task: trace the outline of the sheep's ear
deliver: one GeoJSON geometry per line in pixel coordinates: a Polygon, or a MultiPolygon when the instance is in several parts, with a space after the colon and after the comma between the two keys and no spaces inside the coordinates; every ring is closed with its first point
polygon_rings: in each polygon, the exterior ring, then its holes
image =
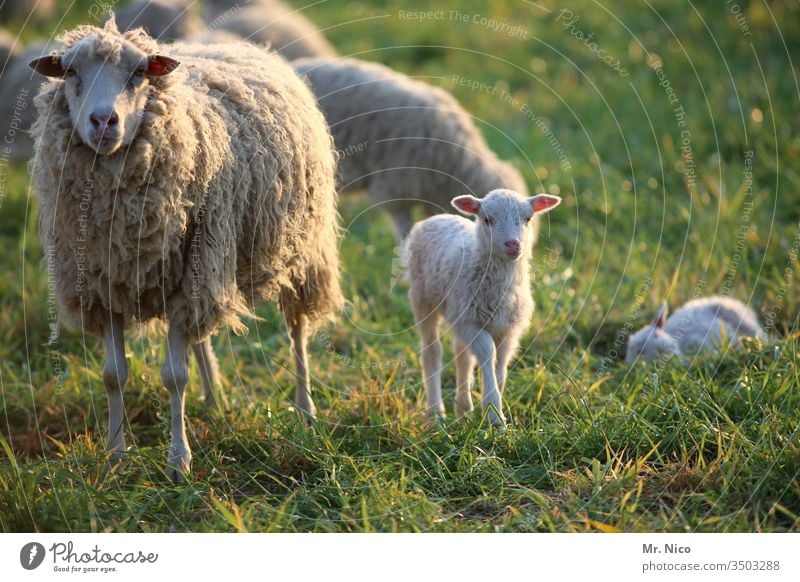
{"type": "Polygon", "coordinates": [[[653,325],[657,328],[663,328],[668,314],[668,306],[665,301],[660,308],[656,316],[653,321],[653,325]]]}
{"type": "Polygon", "coordinates": [[[29,67],[42,75],[50,77],[64,77],[67,71],[63,68],[61,56],[57,55],[50,55],[41,57],[29,62],[29,67]]]}
{"type": "Polygon", "coordinates": [[[153,55],[148,57],[147,75],[157,77],[164,76],[175,70],[180,64],[177,60],[161,55],[153,55]]]}
{"type": "Polygon", "coordinates": [[[451,204],[462,213],[471,215],[476,214],[479,212],[481,204],[481,200],[470,195],[464,195],[452,199],[451,204]]]}
{"type": "Polygon", "coordinates": [[[541,194],[527,199],[535,213],[543,213],[548,212],[560,204],[562,200],[560,197],[546,194],[541,194]]]}

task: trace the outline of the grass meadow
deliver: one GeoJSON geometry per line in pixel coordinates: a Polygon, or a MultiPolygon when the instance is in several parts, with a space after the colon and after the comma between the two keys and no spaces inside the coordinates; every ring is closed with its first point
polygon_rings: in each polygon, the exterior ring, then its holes
{"type": "MultiPolygon", "coordinates": [[[[164,474],[170,409],[159,377],[165,350],[161,336],[128,334],[129,380],[125,392],[129,459],[121,472],[104,471],[106,397],[102,379],[103,346],[75,329],[50,333],[56,310],[36,232],[37,210],[24,164],[0,168],[0,531],[562,532],[587,531],[795,532],[800,526],[800,371],[798,349],[800,218],[800,6],[792,0],[601,2],[582,0],[424,2],[320,0],[305,10],[342,54],[377,61],[451,91],[472,114],[492,148],[523,171],[531,191],[559,194],[565,202],[545,220],[533,262],[536,314],[511,369],[505,399],[508,428],[494,430],[480,416],[426,424],[416,332],[404,282],[397,280],[398,254],[389,221],[360,194],[341,198],[343,285],[350,304],[338,322],[313,338],[310,351],[319,422],[307,429],[291,406],[294,382],[287,336],[276,308],[265,304],[245,337],[221,332],[214,340],[225,380],[224,412],[205,408],[195,369],[186,406],[194,469],[188,482],[173,486],[164,474]],[[774,342],[695,361],[690,365],[624,365],[625,336],[650,320],[664,298],[673,306],[711,292],[729,294],[753,305],[774,342]]],[[[27,42],[94,18],[101,3],[77,0],[58,24],[9,26],[27,42]]],[[[448,412],[452,411],[455,375],[450,342],[446,340],[444,382],[448,412]]]]}

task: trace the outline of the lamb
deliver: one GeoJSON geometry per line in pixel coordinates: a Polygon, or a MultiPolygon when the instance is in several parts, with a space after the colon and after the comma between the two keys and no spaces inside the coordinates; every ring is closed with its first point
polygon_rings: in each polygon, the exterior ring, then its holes
{"type": "Polygon", "coordinates": [[[205,384],[216,376],[208,338],[223,325],[245,330],[241,317],[251,316],[256,300],[277,298],[288,326],[297,373],[296,403],[305,416],[314,417],[307,357],[307,336],[343,306],[338,277],[338,231],[335,189],[335,159],[332,138],[308,88],[281,58],[251,45],[159,44],[140,29],[120,34],[112,18],[102,29],[83,25],[61,37],[64,52],[32,61],[31,66],[54,80],[44,85],[36,100],[38,116],[33,129],[37,151],[29,167],[40,206],[39,232],[63,318],[105,341],[106,361],[103,376],[109,403],[109,450],[113,462],[125,451],[122,396],[127,377],[123,332],[133,321],[167,320],[167,356],[160,375],[170,394],[172,429],[167,472],[176,481],[189,472],[191,455],[185,432],[184,397],[188,379],[188,349],[192,345],[205,384]]]}
{"type": "Polygon", "coordinates": [[[337,55],[336,51],[317,28],[300,12],[277,0],[253,0],[243,8],[241,0],[208,0],[205,15],[208,30],[212,32],[221,31],[237,35],[250,42],[267,45],[290,61],[304,57],[320,57],[333,58],[337,55]]]}
{"type": "Polygon", "coordinates": [[[456,386],[455,409],[458,417],[474,409],[470,392],[476,357],[483,379],[482,405],[493,425],[505,423],[501,399],[506,380],[508,364],[518,347],[520,338],[527,329],[534,307],[530,289],[529,261],[532,251],[532,216],[550,211],[562,201],[559,197],[543,194],[528,198],[506,188],[490,191],[482,200],[467,194],[454,198],[451,205],[465,214],[475,216],[475,221],[445,213],[423,220],[414,226],[404,246],[403,256],[410,285],[409,295],[421,340],[421,361],[429,416],[445,416],[441,390],[442,351],[439,340],[439,325],[442,317],[454,334],[454,348],[456,364],[456,386]]]}
{"type": "Polygon", "coordinates": [[[171,42],[191,37],[200,33],[203,29],[203,21],[194,9],[196,3],[192,0],[137,0],[119,9],[116,13],[117,26],[124,32],[140,26],[152,37],[164,42],[171,42]]]}
{"type": "Polygon", "coordinates": [[[514,167],[502,161],[490,150],[470,116],[450,94],[443,90],[410,78],[381,65],[353,59],[330,61],[322,59],[303,59],[293,63],[294,69],[308,80],[328,121],[339,153],[340,188],[344,191],[365,189],[371,203],[389,211],[397,238],[402,241],[413,225],[410,210],[419,205],[428,216],[449,211],[451,197],[458,194],[480,195],[496,188],[506,188],[528,195],[525,181],[514,167]]]}
{"type": "Polygon", "coordinates": [[[629,338],[625,359],[626,363],[632,363],[638,360],[649,361],[659,358],[667,359],[674,356],[685,363],[685,356],[701,353],[714,353],[726,343],[734,347],[740,345],[742,337],[751,337],[763,340],[767,337],[760,324],[754,311],[738,300],[728,297],[712,296],[692,300],[686,303],[667,319],[667,303],[663,304],[652,323],[638,331],[629,338]]]}

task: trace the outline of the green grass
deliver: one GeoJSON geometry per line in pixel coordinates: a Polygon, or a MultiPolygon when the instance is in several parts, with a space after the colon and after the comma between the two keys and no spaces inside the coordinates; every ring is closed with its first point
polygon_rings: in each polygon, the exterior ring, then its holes
{"type": "MultiPolygon", "coordinates": [[[[25,167],[7,168],[0,216],[0,408],[0,530],[19,531],[795,531],[800,523],[800,385],[796,326],[800,295],[796,255],[800,241],[800,151],[797,65],[800,31],[798,4],[785,0],[741,2],[752,34],[745,36],[724,2],[615,2],[614,12],[588,0],[575,0],[569,9],[581,17],[569,31],[557,19],[557,2],[460,2],[457,10],[523,26],[527,39],[450,18],[415,22],[398,18],[399,10],[435,10],[435,5],[394,1],[321,3],[308,11],[343,54],[377,60],[452,91],[475,117],[493,148],[524,171],[532,191],[560,192],[566,201],[545,223],[535,262],[537,313],[510,374],[505,403],[511,424],[500,432],[475,417],[428,426],[420,417],[424,401],[412,318],[404,284],[392,286],[395,244],[386,218],[357,197],[342,200],[344,285],[351,305],[339,322],[311,341],[319,423],[306,429],[289,405],[293,384],[287,338],[274,309],[266,305],[246,337],[220,335],[214,340],[226,380],[227,413],[204,410],[194,375],[187,413],[195,466],[187,484],[172,486],[164,476],[169,404],[158,379],[163,350],[159,337],[129,338],[131,375],[125,392],[131,456],[123,470],[109,475],[103,467],[105,396],[100,374],[103,352],[97,341],[66,330],[48,347],[48,292],[25,167]],[[778,346],[758,346],[684,367],[627,367],[620,362],[625,331],[644,323],[667,294],[673,305],[695,296],[724,290],[756,306],[778,346]],[[589,34],[629,70],[623,78],[569,32],[589,34]],[[685,129],[680,126],[653,64],[659,62],[685,114],[685,129]],[[563,150],[562,159],[531,117],[539,114],[563,150]],[[494,94],[460,85],[455,75],[496,87],[494,94]],[[690,131],[691,159],[681,157],[681,131],[690,131]],[[752,186],[744,172],[746,151],[753,151],[752,186]]],[[[92,4],[81,0],[62,26],[80,22],[92,4]]],[[[444,372],[448,408],[452,408],[453,364],[444,372]]],[[[28,39],[53,31],[28,27],[22,33],[28,39]]]]}

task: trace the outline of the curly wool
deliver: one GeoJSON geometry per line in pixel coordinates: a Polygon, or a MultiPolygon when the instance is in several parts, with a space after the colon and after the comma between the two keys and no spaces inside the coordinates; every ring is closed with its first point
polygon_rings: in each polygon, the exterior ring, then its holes
{"type": "MultiPolygon", "coordinates": [[[[250,45],[209,45],[177,43],[160,48],[182,64],[172,75],[151,80],[151,93],[138,134],[130,145],[109,156],[99,156],[74,133],[61,80],[46,83],[36,101],[38,116],[33,131],[38,146],[30,167],[40,203],[40,233],[58,296],[68,322],[100,336],[110,311],[121,315],[125,324],[164,317],[198,342],[225,324],[242,331],[241,317],[250,316],[257,300],[278,298],[288,319],[305,312],[313,325],[331,318],[343,303],[338,280],[337,225],[332,140],[312,95],[282,59],[250,45]]],[[[159,45],[139,29],[120,35],[112,26],[104,30],[89,26],[80,27],[61,38],[66,49],[78,42],[92,42],[92,50],[113,62],[127,41],[152,55],[159,45]]]]}
{"type": "Polygon", "coordinates": [[[328,61],[321,59],[303,59],[291,63],[296,71],[308,80],[328,121],[340,154],[339,180],[345,190],[367,189],[374,203],[391,203],[396,207],[409,207],[423,201],[428,214],[453,211],[450,200],[461,193],[482,196],[493,189],[506,188],[527,196],[527,188],[521,175],[513,166],[501,160],[489,149],[471,117],[450,94],[443,90],[413,79],[382,65],[351,59],[328,61]]]}

